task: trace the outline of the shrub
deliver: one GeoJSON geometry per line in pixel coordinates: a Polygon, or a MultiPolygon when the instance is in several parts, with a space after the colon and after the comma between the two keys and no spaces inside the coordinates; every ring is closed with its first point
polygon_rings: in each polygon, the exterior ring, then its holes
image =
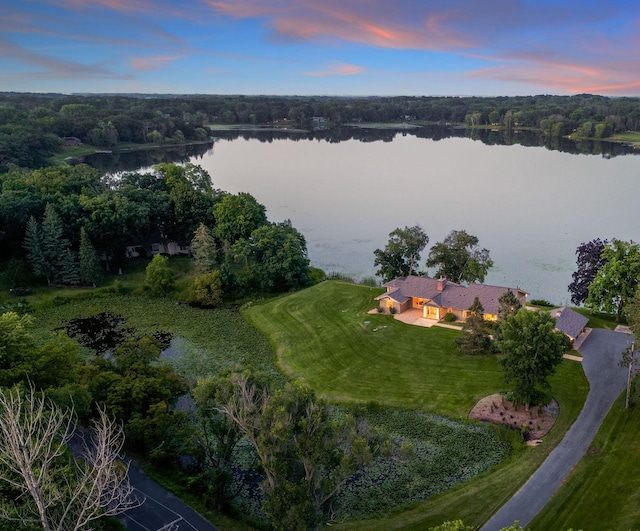
{"type": "Polygon", "coordinates": [[[322,269],[314,267],[310,267],[309,270],[309,275],[311,283],[312,284],[317,284],[325,280],[327,277],[325,273],[322,269]]]}
{"type": "Polygon", "coordinates": [[[555,305],[548,301],[543,299],[533,299],[529,301],[529,305],[547,307],[551,308],[555,307],[555,305]]]}
{"type": "Polygon", "coordinates": [[[391,314],[396,314],[397,312],[397,308],[393,307],[390,307],[389,310],[391,314]]]}
{"type": "Polygon", "coordinates": [[[169,266],[167,257],[157,254],[153,258],[146,269],[146,277],[145,284],[152,294],[160,296],[169,294],[174,289],[175,283],[175,277],[169,266]]]}
{"type": "Polygon", "coordinates": [[[442,321],[448,323],[457,321],[457,317],[451,312],[447,312],[442,319],[442,321]]]}
{"type": "Polygon", "coordinates": [[[219,271],[211,271],[211,272],[200,275],[194,279],[193,285],[190,292],[189,302],[206,307],[214,307],[219,305],[222,301],[223,296],[221,279],[219,271]]]}
{"type": "Polygon", "coordinates": [[[354,279],[344,274],[336,272],[330,272],[326,277],[327,280],[334,280],[352,283],[354,283],[354,279]]]}
{"type": "Polygon", "coordinates": [[[379,287],[380,285],[379,280],[374,277],[370,276],[362,279],[360,283],[363,285],[371,287],[379,287]]]}

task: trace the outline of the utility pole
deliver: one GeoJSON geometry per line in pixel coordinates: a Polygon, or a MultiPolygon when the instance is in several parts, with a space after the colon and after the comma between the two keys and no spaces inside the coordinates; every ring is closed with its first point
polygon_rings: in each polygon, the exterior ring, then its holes
{"type": "Polygon", "coordinates": [[[628,370],[627,389],[626,396],[625,409],[628,409],[629,405],[632,374],[633,369],[634,361],[635,341],[632,341],[631,346],[630,358],[629,363],[628,370]]]}

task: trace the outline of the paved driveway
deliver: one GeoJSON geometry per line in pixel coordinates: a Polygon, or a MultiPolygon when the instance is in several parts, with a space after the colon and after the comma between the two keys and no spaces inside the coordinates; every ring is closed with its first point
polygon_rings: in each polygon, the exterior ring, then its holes
{"type": "Polygon", "coordinates": [[[580,348],[580,352],[583,356],[583,366],[590,385],[590,389],[584,406],[578,417],[563,439],[521,489],[482,527],[482,531],[495,531],[511,525],[517,519],[524,528],[532,520],[551,498],[554,493],[582,457],[589,446],[613,403],[626,386],[627,370],[618,366],[620,355],[627,347],[633,337],[623,333],[599,329],[593,329],[580,348]]]}
{"type": "Polygon", "coordinates": [[[215,527],[207,521],[198,513],[170,492],[151,479],[145,474],[137,463],[132,461],[129,470],[129,479],[131,484],[135,489],[136,495],[145,500],[143,504],[124,513],[117,518],[126,529],[137,531],[216,531],[215,527]]]}

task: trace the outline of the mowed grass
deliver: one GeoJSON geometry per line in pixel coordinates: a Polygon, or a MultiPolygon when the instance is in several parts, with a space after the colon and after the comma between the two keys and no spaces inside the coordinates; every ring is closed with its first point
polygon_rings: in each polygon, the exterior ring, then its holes
{"type": "MultiPolygon", "coordinates": [[[[332,400],[374,401],[387,406],[404,408],[415,407],[454,417],[465,417],[478,398],[506,388],[498,362],[494,356],[469,357],[457,352],[453,341],[459,332],[438,327],[424,328],[404,324],[387,315],[366,314],[375,305],[372,299],[383,290],[335,282],[325,282],[304,291],[251,308],[244,315],[269,336],[281,365],[290,375],[306,382],[318,392],[332,400]]],[[[392,512],[386,517],[333,525],[340,529],[386,530],[391,529],[425,529],[448,520],[462,519],[469,525],[480,526],[515,493],[560,441],[581,410],[588,391],[588,384],[580,363],[564,361],[550,380],[550,392],[560,404],[560,412],[556,424],[540,446],[524,448],[493,470],[457,487],[446,493],[392,512]]]]}
{"type": "Polygon", "coordinates": [[[256,306],[245,312],[246,317],[268,336],[276,349],[278,360],[285,373],[306,383],[323,396],[334,401],[376,402],[385,406],[404,408],[419,408],[453,417],[465,417],[479,398],[506,389],[500,366],[495,356],[466,356],[457,351],[454,340],[459,331],[436,327],[426,328],[404,324],[387,315],[366,313],[376,305],[374,298],[383,290],[338,282],[328,281],[302,291],[256,306]]]}
{"type": "MultiPolygon", "coordinates": [[[[539,446],[522,448],[511,457],[488,472],[454,488],[449,491],[408,507],[393,511],[386,517],[359,521],[341,525],[333,525],[335,529],[354,531],[384,531],[398,529],[420,531],[449,520],[463,520],[466,524],[477,528],[481,526],[507,501],[515,494],[561,440],[582,409],[588,390],[588,384],[580,363],[565,360],[550,379],[551,393],[559,404],[559,415],[555,425],[539,446]]],[[[567,529],[554,524],[539,529],[567,529]]],[[[608,527],[585,527],[582,529],[607,529],[608,527]]]]}
{"type": "Polygon", "coordinates": [[[577,466],[571,476],[529,527],[532,531],[554,529],[581,529],[585,531],[616,530],[628,530],[640,528],[640,406],[624,410],[624,392],[613,406],[587,453],[577,466]]]}

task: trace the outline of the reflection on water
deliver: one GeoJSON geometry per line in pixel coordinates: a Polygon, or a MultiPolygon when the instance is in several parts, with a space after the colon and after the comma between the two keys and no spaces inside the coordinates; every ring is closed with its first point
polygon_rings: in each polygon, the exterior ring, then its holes
{"type": "Polygon", "coordinates": [[[168,162],[185,163],[194,158],[200,157],[212,148],[211,142],[204,144],[200,144],[181,146],[176,146],[160,149],[150,149],[118,153],[98,153],[84,157],[82,161],[104,172],[113,173],[127,171],[136,171],[142,168],[147,168],[156,164],[168,162]]]}
{"type": "Polygon", "coordinates": [[[329,272],[339,272],[358,278],[373,274],[374,249],[385,246],[390,231],[397,227],[419,223],[429,235],[431,244],[441,240],[453,229],[464,229],[479,237],[481,246],[489,248],[495,265],[486,279],[487,283],[522,287],[534,297],[564,304],[570,299],[566,289],[575,268],[575,248],[582,242],[598,237],[639,240],[640,212],[635,205],[639,184],[640,157],[616,156],[633,152],[627,146],[602,144],[600,156],[575,155],[581,148],[566,140],[567,148],[553,151],[540,146],[538,137],[524,133],[510,145],[505,145],[504,133],[487,131],[467,139],[468,131],[447,130],[453,134],[424,138],[418,130],[396,131],[356,130],[359,138],[339,139],[343,130],[318,132],[323,138],[300,135],[295,142],[277,132],[259,136],[235,132],[216,142],[213,149],[190,160],[208,170],[216,187],[234,193],[244,191],[252,194],[267,207],[270,220],[278,221],[289,218],[306,237],[312,264],[329,272]]]}

